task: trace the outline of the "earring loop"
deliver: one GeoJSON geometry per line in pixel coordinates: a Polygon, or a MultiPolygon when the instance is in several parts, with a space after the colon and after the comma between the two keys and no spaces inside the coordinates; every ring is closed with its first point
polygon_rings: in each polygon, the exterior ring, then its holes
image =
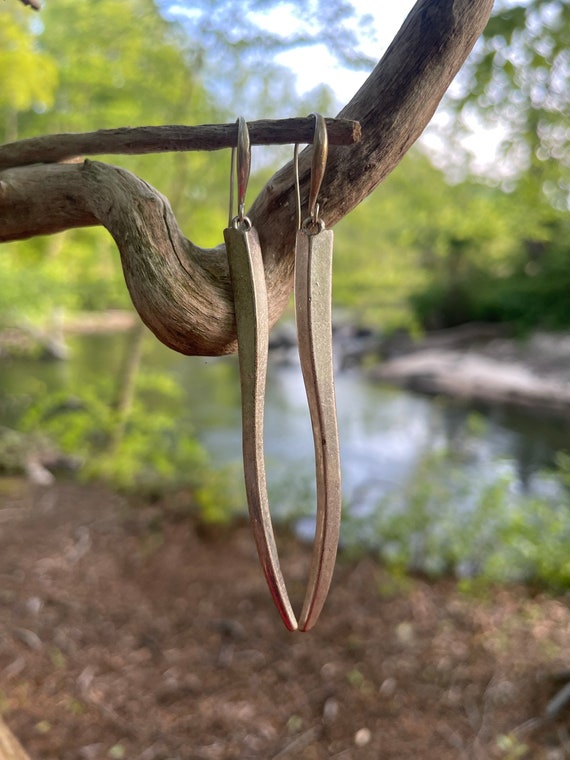
{"type": "Polygon", "coordinates": [[[294,146],[294,155],[293,159],[295,184],[295,199],[296,211],[295,215],[296,223],[296,229],[301,230],[301,202],[300,189],[299,166],[299,145],[297,142],[294,146]]]}
{"type": "Polygon", "coordinates": [[[251,168],[251,148],[248,128],[244,117],[240,116],[236,121],[237,127],[237,134],[236,147],[232,147],[231,157],[230,180],[229,221],[228,226],[252,225],[245,215],[245,199],[251,168]],[[234,191],[234,186],[237,181],[238,207],[237,216],[233,217],[234,191]],[[237,168],[236,165],[236,152],[237,154],[237,168]]]}
{"type": "Polygon", "coordinates": [[[299,145],[295,143],[293,160],[294,166],[297,229],[303,229],[309,234],[311,225],[314,232],[323,231],[324,223],[319,217],[319,205],[317,201],[325,172],[328,155],[328,135],[325,118],[320,114],[314,112],[315,122],[315,127],[313,143],[313,151],[309,195],[309,216],[301,223],[301,207],[299,165],[299,145]]]}
{"type": "Polygon", "coordinates": [[[328,134],[325,119],[321,114],[315,113],[315,129],[313,145],[313,152],[311,168],[311,175],[309,195],[309,212],[310,222],[314,225],[319,224],[319,206],[317,202],[318,197],[324,176],[328,154],[328,134]]]}

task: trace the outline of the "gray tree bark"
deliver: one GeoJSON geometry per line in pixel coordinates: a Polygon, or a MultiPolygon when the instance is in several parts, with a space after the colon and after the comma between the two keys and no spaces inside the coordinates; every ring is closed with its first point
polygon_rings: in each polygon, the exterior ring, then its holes
{"type": "MultiPolygon", "coordinates": [[[[135,306],[143,321],[163,343],[184,354],[219,355],[236,351],[234,311],[225,248],[201,249],[183,236],[166,198],[142,180],[120,168],[87,160],[76,164],[35,164],[0,171],[0,242],[56,232],[77,226],[104,225],[113,236],[119,249],[127,286],[135,306]]],[[[330,228],[369,195],[397,164],[425,128],[445,92],[487,23],[493,0],[418,0],[384,57],[338,117],[361,122],[362,140],[349,147],[331,146],[325,177],[319,198],[322,218],[330,228]]],[[[264,258],[271,324],[275,323],[287,305],[293,283],[295,224],[294,169],[289,163],[272,177],[247,213],[259,232],[264,258]]],[[[309,185],[311,148],[300,154],[301,196],[306,207],[309,185]]]]}

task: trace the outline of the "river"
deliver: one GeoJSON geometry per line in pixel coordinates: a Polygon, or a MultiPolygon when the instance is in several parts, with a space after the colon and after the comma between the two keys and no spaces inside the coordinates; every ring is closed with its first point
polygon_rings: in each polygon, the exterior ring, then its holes
{"type": "MultiPolygon", "coordinates": [[[[336,374],[336,385],[345,511],[346,516],[374,526],[374,515],[380,510],[391,510],[429,490],[431,500],[454,502],[451,508],[460,522],[462,511],[471,511],[482,495],[500,481],[508,498],[535,497],[559,502],[569,497],[561,479],[552,472],[557,451],[568,447],[569,433],[567,421],[496,407],[475,407],[443,398],[432,398],[372,383],[360,368],[353,368],[336,374]]],[[[273,514],[295,520],[300,534],[311,536],[314,494],[312,438],[300,368],[296,362],[282,363],[272,358],[269,365],[266,406],[265,440],[268,483],[273,514]]],[[[213,464],[233,465],[240,472],[241,431],[238,365],[235,357],[212,358],[180,356],[150,339],[145,342],[144,365],[167,373],[183,390],[184,404],[192,430],[210,453],[213,464]]],[[[70,338],[71,358],[65,362],[10,361],[0,364],[0,422],[11,425],[24,398],[87,385],[96,374],[112,380],[130,338],[128,333],[70,338]]],[[[363,540],[361,529],[352,540],[363,540]]]]}

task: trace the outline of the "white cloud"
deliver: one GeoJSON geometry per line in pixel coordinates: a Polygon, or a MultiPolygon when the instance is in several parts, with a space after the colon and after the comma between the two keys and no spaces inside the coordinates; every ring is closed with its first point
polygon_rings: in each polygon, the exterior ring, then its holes
{"type": "MultiPolygon", "coordinates": [[[[298,91],[303,94],[322,84],[328,85],[333,91],[338,101],[343,104],[356,92],[366,79],[369,72],[363,71],[352,71],[343,67],[323,45],[287,51],[277,56],[277,61],[288,68],[295,74],[298,91]]],[[[360,51],[375,60],[379,60],[396,34],[416,0],[402,0],[396,3],[391,0],[352,0],[352,4],[359,15],[367,14],[373,18],[374,33],[368,40],[364,40],[360,51]]],[[[291,33],[295,28],[295,24],[303,23],[293,14],[291,6],[283,5],[275,17],[271,18],[272,27],[276,22],[279,28],[291,33]]]]}

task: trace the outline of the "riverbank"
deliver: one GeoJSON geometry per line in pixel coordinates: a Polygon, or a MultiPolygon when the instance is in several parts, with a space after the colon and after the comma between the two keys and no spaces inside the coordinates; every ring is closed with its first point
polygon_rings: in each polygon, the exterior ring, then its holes
{"type": "MultiPolygon", "coordinates": [[[[570,614],[566,598],[533,594],[522,586],[496,587],[480,596],[462,594],[453,581],[392,576],[371,556],[354,559],[341,555],[330,596],[316,629],[306,636],[285,631],[271,603],[248,526],[209,531],[165,504],[133,508],[121,497],[100,487],[58,482],[48,488],[32,487],[22,480],[0,480],[0,689],[3,717],[35,760],[86,760],[104,758],[207,760],[313,758],[406,760],[415,757],[443,760],[527,757],[552,760],[565,758],[563,707],[548,719],[545,713],[570,666],[570,614]]],[[[294,603],[302,598],[310,554],[307,546],[278,530],[281,559],[294,603]]]]}
{"type": "Polygon", "coordinates": [[[108,310],[103,311],[77,312],[70,313],[57,309],[41,327],[30,323],[21,323],[0,329],[0,359],[23,356],[51,360],[64,360],[69,358],[69,350],[65,339],[70,336],[123,332],[134,328],[140,321],[137,314],[132,310],[108,310]]]}
{"type": "MultiPolygon", "coordinates": [[[[491,404],[503,404],[570,417],[570,333],[537,332],[524,339],[508,338],[505,326],[475,323],[429,333],[415,341],[406,334],[383,337],[370,328],[358,328],[344,322],[334,330],[335,355],[338,370],[360,364],[364,357],[372,358],[374,365],[368,373],[371,379],[430,395],[442,395],[491,404]]],[[[65,339],[69,336],[120,332],[132,329],[139,321],[133,311],[112,311],[60,314],[41,330],[27,325],[0,331],[0,357],[24,354],[61,359],[69,358],[65,339]]],[[[271,333],[270,348],[275,358],[285,363],[297,360],[295,326],[284,320],[271,333]]]]}
{"type": "Polygon", "coordinates": [[[380,382],[386,382],[423,393],[457,397],[465,400],[516,406],[552,414],[561,414],[570,418],[570,333],[557,334],[537,332],[522,341],[487,332],[483,326],[466,326],[429,334],[417,342],[405,341],[398,348],[395,355],[390,355],[370,371],[371,378],[380,382]]]}

